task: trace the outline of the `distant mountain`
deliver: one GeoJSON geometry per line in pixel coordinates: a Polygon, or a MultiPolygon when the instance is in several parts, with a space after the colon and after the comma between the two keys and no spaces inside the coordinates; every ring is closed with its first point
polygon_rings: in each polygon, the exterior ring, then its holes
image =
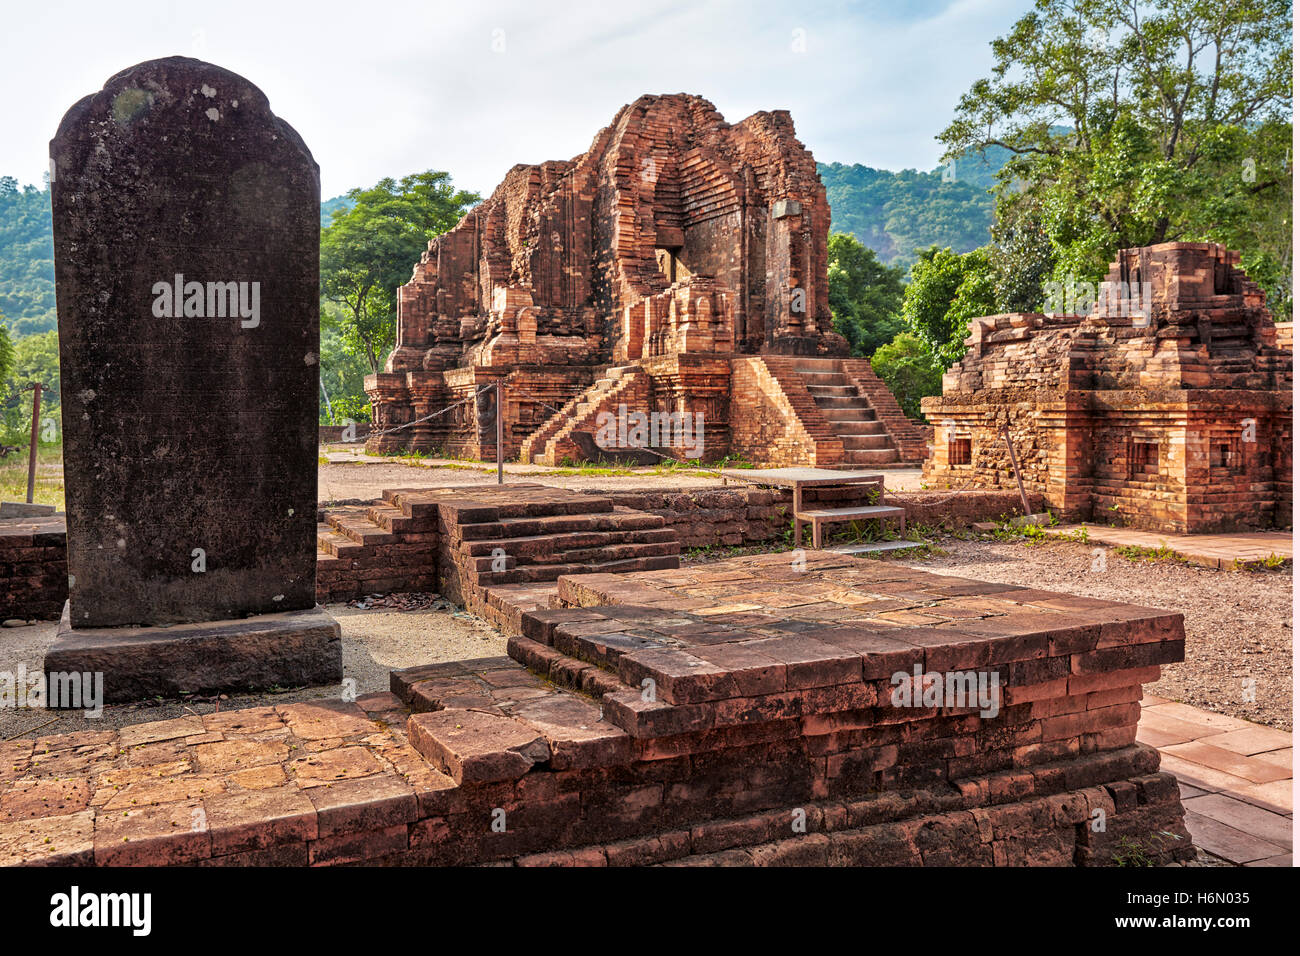
{"type": "MultiPolygon", "coordinates": [[[[0,177],[0,313],[15,338],[57,328],[56,318],[50,197],[48,186],[21,186],[11,177],[0,177]]],[[[351,206],[346,196],[338,196],[321,203],[322,226],[328,225],[333,210],[351,206]]]]}
{"type": "Polygon", "coordinates": [[[818,164],[818,169],[826,188],[832,215],[831,231],[851,233],[877,253],[878,258],[890,265],[911,265],[917,250],[936,244],[962,253],[988,243],[994,199],[988,191],[996,169],[977,160],[958,160],[950,172],[943,167],[927,173],[910,169],[896,172],[858,165],[818,164]]]}
{"type": "MultiPolygon", "coordinates": [[[[928,172],[879,170],[859,165],[818,164],[832,210],[832,231],[851,232],[889,264],[910,264],[917,249],[936,244],[964,252],[987,242],[993,198],[986,192],[1006,157],[989,150],[989,161],[959,159],[946,183],[943,168],[928,172]]],[[[55,329],[56,325],[49,187],[21,186],[11,177],[0,177],[0,314],[16,337],[55,329]]],[[[321,202],[321,227],[327,226],[334,211],[352,205],[345,194],[321,202]]]]}
{"type": "Polygon", "coordinates": [[[0,177],[0,312],[15,337],[46,331],[56,326],[52,234],[49,187],[20,186],[13,177],[0,177]]]}
{"type": "Polygon", "coordinates": [[[321,202],[321,222],[322,228],[327,227],[330,223],[333,212],[338,209],[347,209],[351,207],[352,203],[345,194],[321,202]]]}

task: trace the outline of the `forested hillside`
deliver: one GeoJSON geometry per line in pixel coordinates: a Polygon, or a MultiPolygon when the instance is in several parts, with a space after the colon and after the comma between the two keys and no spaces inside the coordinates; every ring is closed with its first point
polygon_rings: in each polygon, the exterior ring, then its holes
{"type": "MultiPolygon", "coordinates": [[[[994,201],[986,186],[977,186],[939,170],[933,172],[880,170],[856,164],[849,166],[835,163],[818,165],[832,211],[832,231],[853,234],[886,264],[907,266],[916,259],[916,250],[936,245],[966,252],[988,242],[994,201]]],[[[958,163],[956,171],[959,178],[964,163],[958,163]]],[[[972,176],[978,167],[970,161],[972,176]]]]}
{"type": "Polygon", "coordinates": [[[20,187],[13,177],[0,177],[0,315],[4,316],[13,336],[18,337],[54,329],[56,324],[49,188],[20,187]]]}

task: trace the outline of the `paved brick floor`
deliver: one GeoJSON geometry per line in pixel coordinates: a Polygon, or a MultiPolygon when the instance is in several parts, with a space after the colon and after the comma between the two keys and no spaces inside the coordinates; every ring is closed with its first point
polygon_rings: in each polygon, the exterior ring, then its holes
{"type": "Polygon", "coordinates": [[[1292,734],[1148,695],[1143,701],[1137,739],[1161,750],[1161,769],[1175,774],[1180,782],[1188,830],[1197,846],[1236,864],[1254,866],[1292,866],[1292,734]]]}
{"type": "MultiPolygon", "coordinates": [[[[1261,561],[1275,555],[1291,559],[1293,555],[1293,536],[1286,532],[1247,532],[1224,534],[1177,535],[1126,528],[1114,528],[1087,524],[1088,541],[1111,546],[1135,546],[1147,548],[1167,547],[1193,563],[1228,570],[1237,562],[1244,564],[1261,561]]],[[[1069,525],[1054,529],[1057,533],[1066,534],[1078,531],[1081,525],[1069,525]]]]}

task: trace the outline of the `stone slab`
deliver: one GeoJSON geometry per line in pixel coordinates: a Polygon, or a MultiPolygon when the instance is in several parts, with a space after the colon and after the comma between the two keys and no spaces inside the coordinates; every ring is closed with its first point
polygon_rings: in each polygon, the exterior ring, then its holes
{"type": "Polygon", "coordinates": [[[44,657],[44,672],[104,673],[104,703],[121,702],[159,696],[177,696],[182,693],[324,685],[342,681],[341,628],[322,608],[258,615],[242,619],[158,627],[71,629],[66,605],[57,636],[44,657]]]}
{"type": "Polygon", "coordinates": [[[319,372],[319,169],[296,131],[272,113],[265,95],[244,77],[196,59],[173,57],[130,66],[70,108],[50,145],[53,231],[62,383],[70,588],[75,629],[230,620],[251,614],[310,609],[315,604],[316,470],[319,372]]]}

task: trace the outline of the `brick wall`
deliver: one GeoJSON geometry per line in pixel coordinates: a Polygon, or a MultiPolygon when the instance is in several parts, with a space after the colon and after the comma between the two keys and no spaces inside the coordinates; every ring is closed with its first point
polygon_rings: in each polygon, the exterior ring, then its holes
{"type": "Polygon", "coordinates": [[[774,467],[801,465],[823,465],[843,459],[843,444],[833,434],[804,386],[792,373],[779,380],[773,364],[760,357],[735,360],[732,365],[731,436],[732,453],[774,467]]]}
{"type": "Polygon", "coordinates": [[[64,516],[60,514],[47,518],[27,518],[7,519],[0,523],[0,619],[58,620],[67,597],[68,577],[66,558],[66,532],[64,516]]]}

